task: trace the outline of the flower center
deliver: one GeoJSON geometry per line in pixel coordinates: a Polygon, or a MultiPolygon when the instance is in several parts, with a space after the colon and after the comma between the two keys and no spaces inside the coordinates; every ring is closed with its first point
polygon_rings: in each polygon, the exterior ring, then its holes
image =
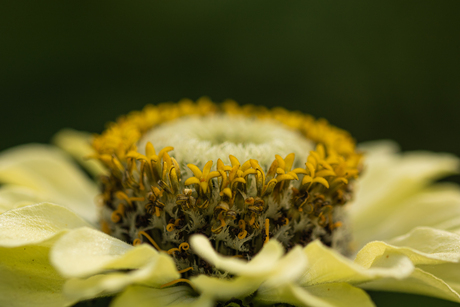
{"type": "Polygon", "coordinates": [[[316,239],[342,252],[347,252],[349,239],[343,205],[352,197],[352,182],[359,174],[361,155],[355,152],[353,141],[347,133],[330,125],[323,120],[315,120],[309,116],[280,109],[269,110],[248,106],[242,107],[230,102],[218,106],[206,101],[200,101],[196,104],[187,101],[182,103],[147,107],[141,112],[133,113],[120,119],[93,142],[97,157],[110,170],[110,175],[101,178],[103,203],[101,221],[103,231],[133,244],[144,242],[152,244],[156,249],[166,251],[175,259],[178,269],[185,274],[222,275],[197,256],[189,246],[189,237],[198,233],[206,235],[219,253],[230,256],[251,259],[269,239],[277,239],[288,249],[297,244],[304,245],[316,239]]]}
{"type": "MultiPolygon", "coordinates": [[[[240,161],[246,161],[250,159],[256,159],[265,171],[269,168],[276,154],[283,156],[293,153],[305,160],[309,152],[315,148],[315,144],[303,136],[297,131],[289,129],[278,122],[271,120],[256,120],[247,117],[222,115],[215,115],[203,117],[187,117],[163,124],[147,132],[140,141],[138,146],[141,150],[145,149],[148,142],[152,143],[155,148],[164,148],[168,146],[174,147],[174,151],[170,153],[179,163],[184,165],[192,163],[202,168],[208,160],[217,161],[220,157],[225,163],[230,164],[229,155],[233,155],[240,161]]],[[[306,162],[296,158],[295,166],[299,167],[306,162]]]]}

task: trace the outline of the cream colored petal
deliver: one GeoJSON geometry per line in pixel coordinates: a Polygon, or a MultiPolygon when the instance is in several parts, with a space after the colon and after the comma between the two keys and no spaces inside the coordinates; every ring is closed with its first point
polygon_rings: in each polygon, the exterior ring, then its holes
{"type": "Polygon", "coordinates": [[[460,265],[457,263],[443,263],[445,264],[427,265],[419,265],[418,267],[425,272],[433,275],[442,280],[446,283],[454,290],[458,293],[460,293],[460,273],[459,275],[460,265]]]}
{"type": "Polygon", "coordinates": [[[90,225],[74,213],[63,207],[57,205],[46,203],[42,203],[10,210],[0,215],[0,246],[7,247],[17,247],[23,245],[41,243],[54,237],[69,229],[87,226],[90,225]]]}
{"type": "Polygon", "coordinates": [[[195,235],[191,237],[190,242],[191,246],[196,254],[217,268],[234,274],[248,276],[256,276],[265,275],[271,271],[273,267],[283,254],[284,250],[280,243],[275,240],[270,240],[254,258],[249,262],[235,258],[219,255],[214,249],[209,241],[209,239],[202,235],[195,235]]]}
{"type": "Polygon", "coordinates": [[[0,154],[0,182],[26,187],[35,191],[43,200],[61,204],[69,208],[87,220],[93,222],[97,221],[97,211],[94,200],[98,192],[96,185],[79,169],[74,165],[71,159],[58,149],[51,146],[33,144],[29,144],[10,149],[0,154]]]}
{"type": "Polygon", "coordinates": [[[410,260],[404,255],[395,254],[390,257],[386,257],[386,255],[376,254],[368,254],[367,256],[372,259],[372,263],[365,267],[358,263],[354,262],[335,251],[325,246],[320,241],[315,241],[306,246],[304,251],[307,256],[309,264],[307,269],[299,282],[300,285],[307,286],[323,283],[340,282],[346,282],[355,284],[379,278],[390,277],[402,279],[410,275],[414,268],[410,260]]]}
{"type": "Polygon", "coordinates": [[[0,306],[66,306],[75,302],[63,296],[61,291],[65,280],[52,266],[49,261],[49,247],[70,228],[80,227],[89,225],[74,213],[63,207],[51,204],[43,203],[10,210],[0,215],[0,306]]]}
{"type": "Polygon", "coordinates": [[[420,269],[416,268],[410,277],[403,280],[387,279],[376,280],[371,282],[359,285],[361,287],[370,290],[386,291],[410,293],[431,296],[458,302],[460,302],[460,297],[458,293],[453,290],[450,286],[441,279],[440,279],[435,276],[420,269]]]}
{"type": "Polygon", "coordinates": [[[187,286],[176,286],[163,289],[158,289],[141,286],[130,286],[129,288],[113,300],[110,307],[124,307],[128,306],[145,307],[209,307],[214,306],[214,302],[210,298],[203,296],[198,296],[187,286]]]}
{"type": "Polygon", "coordinates": [[[262,285],[260,288],[273,288],[278,287],[281,285],[296,281],[302,276],[307,268],[308,262],[307,258],[301,246],[296,246],[290,251],[282,258],[277,263],[269,277],[262,285]]]}
{"type": "Polygon", "coordinates": [[[400,202],[398,207],[394,212],[382,217],[379,223],[373,226],[372,233],[368,231],[356,235],[359,241],[364,241],[373,239],[386,240],[406,233],[415,227],[420,226],[426,226],[439,229],[452,230],[456,230],[460,228],[460,187],[453,184],[439,184],[435,186],[406,199],[400,202]]]}
{"type": "MultiPolygon", "coordinates": [[[[410,248],[411,252],[420,256],[441,261],[454,262],[460,262],[460,235],[437,229],[426,227],[417,227],[407,234],[388,241],[388,243],[405,252],[406,247],[410,248]]],[[[407,254],[415,264],[425,264],[426,260],[407,254]]]]}
{"type": "Polygon", "coordinates": [[[440,230],[423,227],[415,229],[406,235],[394,239],[389,242],[393,245],[383,242],[372,242],[366,245],[358,254],[355,261],[365,267],[373,266],[375,259],[394,256],[392,255],[403,255],[409,258],[416,267],[411,276],[400,282],[390,278],[363,284],[364,288],[392,291],[397,291],[428,295],[456,301],[460,301],[458,293],[460,279],[458,275],[460,268],[460,236],[456,234],[440,230]]]}
{"type": "Polygon", "coordinates": [[[259,290],[269,292],[273,289],[275,289],[281,285],[296,281],[305,269],[307,262],[302,250],[300,247],[294,249],[275,264],[268,269],[266,274],[253,275],[248,267],[248,272],[240,272],[240,276],[230,279],[223,279],[201,275],[191,278],[194,287],[203,295],[215,298],[215,299],[224,301],[233,298],[244,298],[259,290]]]}
{"type": "Polygon", "coordinates": [[[94,150],[91,145],[92,135],[89,133],[75,130],[71,129],[63,129],[56,134],[53,138],[53,143],[71,155],[94,176],[98,176],[106,173],[107,171],[104,167],[98,160],[89,158],[88,157],[94,154],[94,150]]]}
{"type": "Polygon", "coordinates": [[[70,277],[87,277],[94,274],[103,273],[110,270],[131,269],[136,269],[149,262],[154,257],[158,257],[158,252],[149,246],[144,244],[134,247],[120,240],[99,231],[85,227],[71,231],[60,238],[53,246],[50,257],[53,264],[63,276],[70,277]]]}
{"type": "Polygon", "coordinates": [[[387,217],[398,210],[401,203],[423,189],[431,182],[440,177],[458,172],[459,168],[459,159],[451,155],[425,152],[414,152],[402,154],[395,154],[390,151],[378,150],[374,151],[370,150],[365,159],[365,170],[362,176],[357,182],[355,199],[349,207],[351,221],[355,237],[360,247],[370,240],[381,239],[374,235],[374,229],[380,227],[383,222],[387,221],[387,217]]]}
{"type": "Polygon", "coordinates": [[[447,263],[456,263],[460,261],[460,235],[440,230],[424,227],[420,227],[403,236],[394,239],[387,243],[378,241],[369,243],[362,249],[359,252],[356,257],[355,262],[367,268],[372,266],[376,258],[388,255],[395,254],[404,255],[409,258],[414,265],[429,265],[447,263]]]}
{"type": "Polygon", "coordinates": [[[307,287],[301,287],[293,285],[288,285],[265,292],[258,291],[257,295],[255,299],[257,302],[266,305],[272,305],[280,302],[298,306],[303,306],[308,307],[312,306],[319,307],[346,307],[350,306],[363,307],[370,307],[375,306],[366,292],[347,283],[330,283],[326,284],[320,284],[307,287]]]}
{"type": "Polygon", "coordinates": [[[36,192],[28,188],[17,186],[8,185],[0,187],[0,214],[11,209],[12,209],[42,202],[43,201],[36,192]]]}
{"type": "Polygon", "coordinates": [[[306,256],[301,246],[297,246],[289,252],[279,261],[276,266],[276,270],[270,275],[268,279],[261,284],[257,291],[257,297],[266,295],[270,296],[274,293],[280,292],[283,287],[292,283],[296,283],[306,270],[308,263],[306,256]]]}
{"type": "Polygon", "coordinates": [[[253,277],[243,276],[230,279],[225,279],[207,276],[202,274],[195,277],[189,278],[198,292],[207,297],[211,297],[217,300],[225,301],[234,298],[239,298],[241,299],[254,293],[259,287],[265,278],[262,276],[253,277]]]}
{"type": "MultiPolygon", "coordinates": [[[[25,246],[9,248],[0,247],[0,306],[19,307],[27,307],[31,306],[42,307],[55,307],[68,306],[76,302],[63,296],[62,291],[64,280],[51,265],[48,257],[49,247],[34,245],[25,246]]],[[[2,229],[0,234],[4,234],[2,229]]]]}
{"type": "Polygon", "coordinates": [[[143,265],[137,269],[125,272],[118,272],[118,271],[95,275],[85,279],[73,278],[66,282],[64,288],[64,293],[70,298],[80,300],[88,299],[104,295],[108,295],[119,292],[128,286],[134,284],[142,284],[158,288],[162,285],[179,278],[180,274],[178,273],[173,259],[166,254],[162,253],[152,256],[147,264],[143,265]]]}

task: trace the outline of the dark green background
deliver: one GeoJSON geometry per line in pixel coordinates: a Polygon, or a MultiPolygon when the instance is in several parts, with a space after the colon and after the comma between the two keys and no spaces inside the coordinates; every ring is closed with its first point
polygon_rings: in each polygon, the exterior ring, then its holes
{"type": "MultiPolygon", "coordinates": [[[[459,126],[460,104],[460,1],[388,1],[266,1],[259,0],[153,1],[3,1],[0,5],[0,137],[0,150],[27,142],[48,142],[54,133],[65,126],[95,132],[101,132],[105,123],[130,110],[142,108],[145,104],[166,101],[176,101],[184,97],[195,99],[206,94],[216,101],[232,98],[240,102],[273,106],[279,105],[329,119],[334,124],[348,130],[360,141],[387,138],[397,140],[404,150],[421,149],[450,152],[460,155],[459,126]]],[[[388,303],[384,295],[374,294],[379,306],[391,306],[393,301],[405,302],[394,294],[388,303]]],[[[420,299],[417,305],[440,306],[438,301],[420,299]]]]}

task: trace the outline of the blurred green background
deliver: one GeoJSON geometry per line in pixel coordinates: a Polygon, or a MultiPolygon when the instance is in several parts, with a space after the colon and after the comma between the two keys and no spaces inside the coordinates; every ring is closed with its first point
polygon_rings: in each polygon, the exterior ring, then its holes
{"type": "MultiPolygon", "coordinates": [[[[151,1],[5,1],[0,4],[0,104],[0,150],[26,142],[48,142],[54,133],[65,127],[101,133],[105,123],[131,110],[143,108],[144,104],[178,100],[185,97],[193,99],[206,95],[218,102],[230,97],[243,104],[249,103],[271,107],[280,105],[292,110],[297,109],[318,117],[324,117],[334,124],[349,131],[359,142],[385,138],[396,140],[404,150],[420,149],[451,152],[460,155],[459,121],[460,111],[460,1],[353,1],[242,1],[238,0],[226,1],[151,1]]],[[[373,293],[373,297],[379,306],[409,306],[401,295],[373,293]]],[[[438,300],[410,298],[420,306],[451,306],[438,300]]]]}

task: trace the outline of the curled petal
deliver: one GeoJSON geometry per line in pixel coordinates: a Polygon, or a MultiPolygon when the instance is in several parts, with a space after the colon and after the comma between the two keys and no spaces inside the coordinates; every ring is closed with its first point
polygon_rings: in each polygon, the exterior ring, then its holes
{"type": "Polygon", "coordinates": [[[257,255],[249,262],[235,258],[222,256],[216,252],[207,238],[202,235],[195,235],[190,238],[190,243],[195,253],[217,268],[239,275],[252,276],[257,276],[269,274],[272,269],[272,267],[280,258],[284,252],[281,244],[274,240],[269,241],[257,255]]]}

